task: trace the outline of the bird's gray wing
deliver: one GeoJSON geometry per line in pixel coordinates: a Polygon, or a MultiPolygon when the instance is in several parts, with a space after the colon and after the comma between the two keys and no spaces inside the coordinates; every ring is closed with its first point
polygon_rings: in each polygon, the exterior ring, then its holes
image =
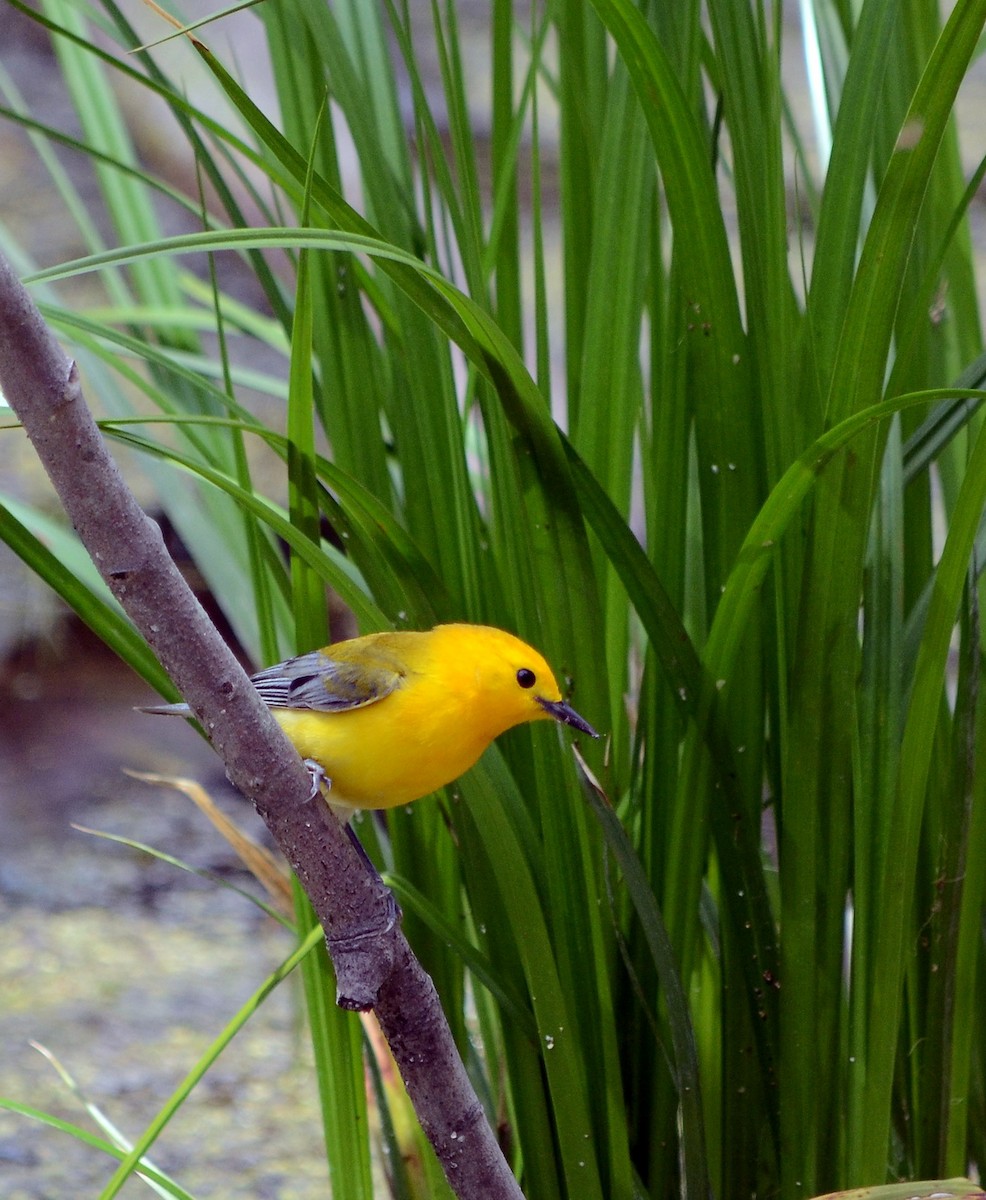
{"type": "Polygon", "coordinates": [[[398,665],[383,657],[366,655],[357,663],[335,658],[323,651],[313,651],[267,668],[251,677],[251,681],[267,704],[272,707],[299,708],[330,712],[340,712],[362,707],[375,702],[390,694],[399,686],[404,676],[398,665]]]}

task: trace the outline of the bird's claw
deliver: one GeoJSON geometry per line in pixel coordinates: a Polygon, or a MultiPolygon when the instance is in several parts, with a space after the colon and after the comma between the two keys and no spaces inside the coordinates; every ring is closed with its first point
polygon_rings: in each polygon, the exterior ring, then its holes
{"type": "Polygon", "coordinates": [[[332,781],[320,763],[310,758],[304,758],[303,762],[311,781],[311,788],[308,800],[313,801],[321,796],[323,784],[327,790],[331,789],[332,781]]]}

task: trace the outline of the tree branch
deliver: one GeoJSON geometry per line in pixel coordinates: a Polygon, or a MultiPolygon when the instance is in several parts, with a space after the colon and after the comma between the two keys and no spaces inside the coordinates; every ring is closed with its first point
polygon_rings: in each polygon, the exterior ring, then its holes
{"type": "Polygon", "coordinates": [[[522,1194],[500,1151],[460,1059],[433,984],[418,963],[398,926],[387,928],[389,892],[370,878],[328,806],[310,800],[310,779],[302,763],[168,556],[158,526],[142,512],[126,485],[86,405],[75,364],[66,358],[4,256],[0,255],[0,386],[35,448],[79,536],[109,587],[162,663],[224,761],[230,780],[252,801],[301,881],[328,938],[342,1007],[375,1010],[421,1122],[455,1194],[463,1200],[523,1200],[522,1194]]]}

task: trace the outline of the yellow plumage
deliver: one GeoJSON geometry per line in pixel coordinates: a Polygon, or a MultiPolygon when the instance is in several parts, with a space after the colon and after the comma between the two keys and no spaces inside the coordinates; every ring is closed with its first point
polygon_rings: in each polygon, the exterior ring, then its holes
{"type": "MultiPolygon", "coordinates": [[[[494,738],[511,727],[530,721],[553,718],[596,737],[595,731],[564,702],[554,676],[541,654],[511,634],[488,626],[449,624],[424,632],[398,632],[371,634],[335,644],[258,672],[252,681],[301,756],[320,764],[330,785],[327,799],[343,821],[360,808],[387,808],[411,802],[451,782],[473,765],[494,738]]],[[[147,711],[188,715],[187,706],[173,705],[147,711]]]]}

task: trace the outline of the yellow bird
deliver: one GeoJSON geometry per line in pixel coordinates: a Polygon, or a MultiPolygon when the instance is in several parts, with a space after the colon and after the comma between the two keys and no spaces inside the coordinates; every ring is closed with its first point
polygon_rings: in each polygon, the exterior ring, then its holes
{"type": "MultiPolygon", "coordinates": [[[[365,635],[296,657],[258,672],[251,681],[303,758],[323,769],[330,804],[341,821],[348,822],[355,810],[388,808],[412,802],[455,780],[476,762],[497,735],[526,722],[552,718],[595,738],[598,733],[563,700],[555,677],[542,655],[513,635],[495,627],[449,623],[425,632],[399,631],[365,635]]],[[[156,714],[190,716],[188,705],[178,704],[143,709],[156,714]]]]}

